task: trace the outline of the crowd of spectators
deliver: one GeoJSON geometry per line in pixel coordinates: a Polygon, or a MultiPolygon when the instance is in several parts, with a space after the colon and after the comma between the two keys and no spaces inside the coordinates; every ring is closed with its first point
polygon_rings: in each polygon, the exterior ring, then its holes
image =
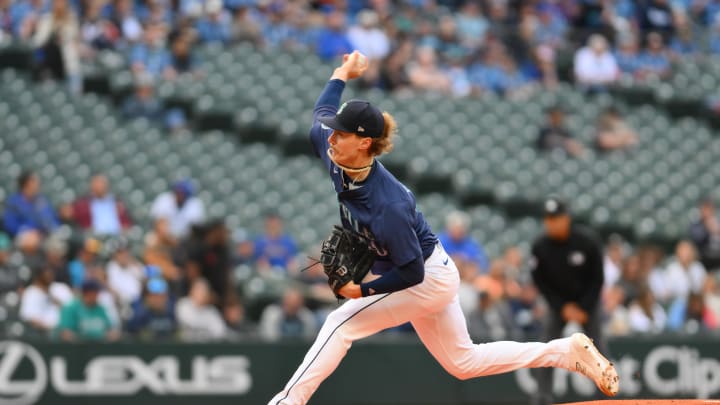
{"type": "MultiPolygon", "coordinates": [[[[3,293],[19,294],[18,316],[27,330],[23,333],[45,335],[64,340],[114,340],[124,336],[145,339],[177,337],[187,340],[227,338],[252,332],[232,272],[237,264],[251,265],[259,272],[293,272],[298,251],[292,238],[283,232],[281,219],[274,213],[267,214],[267,232],[249,240],[249,249],[234,249],[223,220],[207,218],[203,202],[195,194],[193,183],[186,179],[175,182],[170,191],[159,194],[152,205],[150,214],[155,224],[143,238],[142,246],[132,246],[127,235],[134,221],[120,198],[114,195],[106,177],[100,173],[91,177],[87,194],[56,209],[42,193],[40,180],[36,173],[24,172],[18,178],[17,191],[7,199],[2,217],[3,227],[0,237],[0,286],[3,293]]],[[[288,298],[285,308],[302,307],[304,298],[300,294],[300,300],[288,298]]]]}
{"type": "MultiPolygon", "coordinates": [[[[311,52],[328,61],[356,48],[367,55],[371,65],[361,82],[366,86],[392,90],[413,89],[460,97],[488,92],[520,97],[539,88],[556,86],[560,72],[567,71],[581,89],[600,91],[624,76],[638,80],[667,77],[674,59],[700,58],[703,54],[720,52],[720,13],[715,1],[643,0],[427,0],[409,1],[366,0],[305,1],[265,0],[1,0],[0,5],[0,41],[20,40],[33,46],[38,76],[67,80],[73,91],[82,91],[82,66],[106,50],[123,54],[145,91],[156,80],[172,80],[181,74],[203,75],[194,47],[203,43],[233,44],[244,40],[261,47],[311,52]]],[[[166,125],[177,128],[184,124],[183,117],[173,116],[166,125]]],[[[157,104],[141,114],[157,115],[157,104]]],[[[137,112],[137,107],[126,109],[127,113],[137,112]]]]}
{"type": "MultiPolygon", "coordinates": [[[[720,270],[717,260],[717,250],[720,230],[717,226],[718,216],[711,200],[704,200],[700,207],[700,218],[689,227],[688,238],[678,242],[673,253],[666,257],[659,247],[649,244],[631,245],[617,235],[612,235],[604,247],[604,287],[601,296],[604,331],[611,336],[622,336],[634,334],[681,333],[699,334],[720,332],[720,270]]],[[[500,257],[491,259],[489,268],[480,268],[470,251],[456,251],[451,254],[459,269],[461,278],[460,303],[466,315],[471,335],[479,340],[522,339],[540,339],[547,305],[539,296],[526,267],[527,260],[519,249],[511,247],[500,257]]],[[[457,212],[448,216],[448,225],[455,223],[457,212]]]]}
{"type": "MultiPolygon", "coordinates": [[[[171,190],[158,195],[150,210],[155,226],[146,233],[141,246],[133,246],[125,235],[133,223],[132,217],[101,173],[91,177],[87,194],[66,205],[65,215],[57,212],[43,195],[38,175],[28,172],[18,176],[18,191],[8,198],[3,217],[4,228],[0,236],[0,288],[4,294],[19,294],[18,315],[28,333],[62,340],[179,339],[186,341],[252,338],[271,340],[313,337],[329,312],[339,304],[329,287],[321,265],[304,256],[317,257],[317,251],[300,252],[292,236],[284,230],[282,217],[270,210],[265,215],[265,230],[255,236],[242,229],[230,232],[222,220],[209,218],[191,180],[185,179],[172,184],[171,190]],[[253,295],[259,284],[274,284],[280,288],[263,296],[253,295]],[[239,269],[248,273],[239,281],[239,269]],[[248,315],[248,303],[253,309],[252,317],[248,315]]],[[[609,335],[619,336],[637,333],[700,333],[720,331],[719,219],[712,199],[701,202],[697,221],[689,224],[688,239],[678,242],[674,253],[666,258],[658,247],[650,245],[633,246],[613,235],[605,245],[603,302],[604,328],[609,335]]],[[[461,283],[458,296],[472,336],[479,341],[506,339],[540,339],[547,307],[533,282],[523,250],[510,246],[498,257],[488,257],[481,243],[470,236],[473,226],[467,213],[455,211],[447,215],[445,226],[437,235],[459,268],[461,283]]],[[[388,332],[399,334],[413,330],[405,324],[388,332]]]]}
{"type": "Polygon", "coordinates": [[[631,252],[619,241],[614,241],[615,246],[609,247],[606,259],[606,278],[615,282],[606,284],[603,298],[607,319],[608,333],[615,335],[623,335],[631,333],[660,333],[669,331],[676,332],[699,333],[717,331],[720,326],[718,275],[716,271],[709,272],[698,260],[695,246],[688,240],[681,240],[677,245],[674,255],[663,261],[661,252],[651,246],[641,247],[631,252]]]}

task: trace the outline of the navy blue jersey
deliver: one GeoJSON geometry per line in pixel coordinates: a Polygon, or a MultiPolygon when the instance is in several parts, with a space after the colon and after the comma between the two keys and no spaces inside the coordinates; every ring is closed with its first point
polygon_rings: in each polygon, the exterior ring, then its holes
{"type": "Polygon", "coordinates": [[[420,257],[428,258],[438,241],[420,211],[416,207],[416,202],[412,192],[395,178],[379,161],[375,160],[368,176],[357,188],[347,189],[344,184],[349,183],[344,177],[343,171],[334,164],[327,155],[329,145],[328,138],[333,131],[319,122],[318,117],[335,115],[344,85],[343,81],[333,80],[328,83],[315,108],[310,136],[317,156],[321,158],[330,175],[335,190],[338,196],[342,225],[364,235],[370,239],[379,257],[373,269],[375,273],[383,272],[393,266],[400,267],[420,257]]]}

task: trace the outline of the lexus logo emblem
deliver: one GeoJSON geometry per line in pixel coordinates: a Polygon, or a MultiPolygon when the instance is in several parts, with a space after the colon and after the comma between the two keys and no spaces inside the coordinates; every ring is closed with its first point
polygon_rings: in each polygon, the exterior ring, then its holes
{"type": "Polygon", "coordinates": [[[2,341],[0,344],[0,405],[28,405],[36,403],[44,392],[48,381],[47,369],[44,360],[38,351],[30,345],[21,342],[13,341],[2,341]],[[19,377],[15,375],[25,359],[31,364],[34,374],[33,379],[14,379],[19,377]]]}

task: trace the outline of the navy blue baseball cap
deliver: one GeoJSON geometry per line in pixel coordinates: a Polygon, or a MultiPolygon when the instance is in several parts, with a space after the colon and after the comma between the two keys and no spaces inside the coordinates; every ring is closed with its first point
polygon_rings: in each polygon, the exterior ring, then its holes
{"type": "Polygon", "coordinates": [[[368,101],[360,100],[349,100],[341,105],[335,116],[328,116],[317,118],[321,123],[328,127],[339,131],[358,134],[358,136],[365,137],[377,138],[381,137],[384,129],[385,121],[381,111],[377,108],[371,105],[368,101]]]}
{"type": "Polygon", "coordinates": [[[103,288],[102,287],[98,280],[92,279],[88,279],[84,280],[81,286],[81,291],[84,292],[99,291],[103,288]]]}

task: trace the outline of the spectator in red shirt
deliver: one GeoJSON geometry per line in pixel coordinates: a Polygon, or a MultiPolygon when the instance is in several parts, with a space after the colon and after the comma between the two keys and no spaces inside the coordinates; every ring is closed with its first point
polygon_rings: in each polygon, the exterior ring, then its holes
{"type": "Polygon", "coordinates": [[[74,203],[73,210],[73,215],[75,220],[80,227],[86,230],[90,230],[97,235],[118,235],[131,226],[132,224],[130,217],[123,203],[109,192],[108,179],[103,175],[99,174],[92,177],[89,187],[89,194],[81,198],[74,203]]]}

